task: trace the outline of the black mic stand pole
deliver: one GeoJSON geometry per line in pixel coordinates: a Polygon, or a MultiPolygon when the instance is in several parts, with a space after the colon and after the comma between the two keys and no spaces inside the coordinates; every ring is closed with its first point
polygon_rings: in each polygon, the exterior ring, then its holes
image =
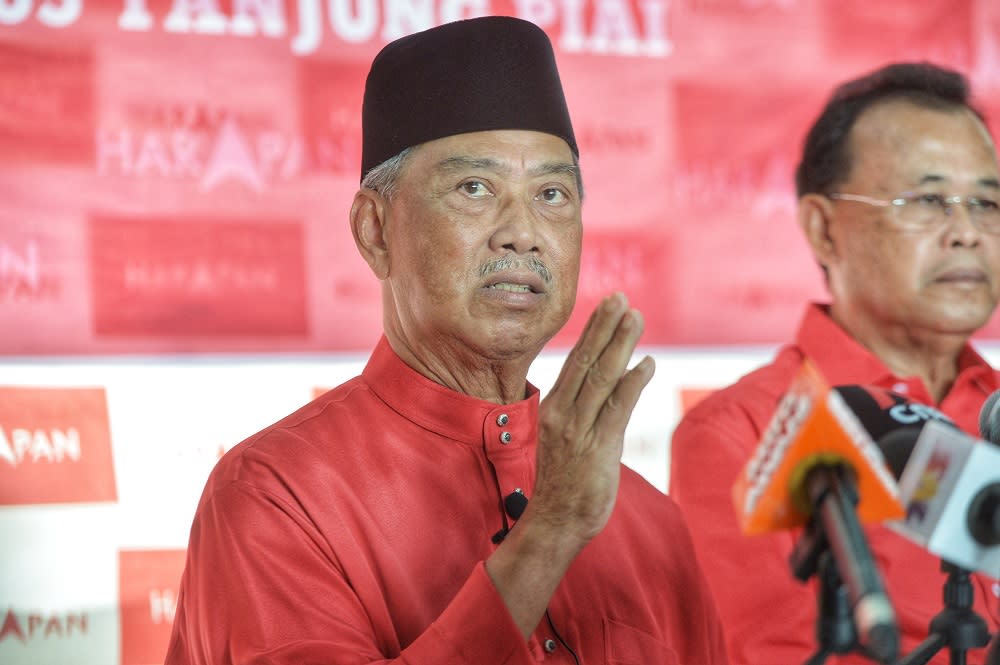
{"type": "Polygon", "coordinates": [[[817,651],[804,665],[822,665],[830,655],[848,653],[857,648],[857,636],[846,587],[841,579],[825,538],[815,518],[812,518],[796,544],[790,558],[793,575],[804,583],[815,574],[820,584],[817,597],[818,612],[816,622],[817,651]]]}
{"type": "MultiPolygon", "coordinates": [[[[1000,665],[1000,629],[995,633],[991,645],[986,657],[984,665],[1000,665]]],[[[1000,575],[998,575],[996,579],[1000,580],[1000,575]]],[[[1000,585],[1000,581],[996,584],[1000,585]]],[[[996,589],[1000,587],[993,587],[996,589]]]]}
{"type": "Polygon", "coordinates": [[[1000,665],[1000,631],[998,631],[993,640],[989,651],[986,658],[985,665],[1000,665]]]}
{"type": "MultiPolygon", "coordinates": [[[[966,653],[967,649],[984,647],[989,643],[990,635],[984,620],[972,610],[974,594],[969,571],[942,559],[941,570],[949,574],[943,589],[945,608],[931,620],[929,636],[908,655],[896,663],[896,665],[925,665],[942,648],[949,647],[951,665],[967,665],[966,653]]],[[[986,661],[988,665],[993,661],[986,661]]]]}
{"type": "MultiPolygon", "coordinates": [[[[1000,665],[1000,629],[994,636],[984,664],[985,665],[1000,665]]],[[[1000,575],[998,575],[996,579],[1000,579],[1000,575]]]]}
{"type": "Polygon", "coordinates": [[[812,510],[803,539],[797,542],[790,558],[793,571],[799,579],[805,581],[813,574],[820,574],[819,616],[817,622],[818,652],[806,665],[820,665],[829,653],[843,653],[855,649],[870,659],[882,663],[894,663],[898,653],[899,633],[894,614],[884,589],[856,513],[859,498],[851,470],[841,465],[820,464],[806,472],[804,485],[812,510]],[[846,604],[850,629],[841,615],[846,604]]]}

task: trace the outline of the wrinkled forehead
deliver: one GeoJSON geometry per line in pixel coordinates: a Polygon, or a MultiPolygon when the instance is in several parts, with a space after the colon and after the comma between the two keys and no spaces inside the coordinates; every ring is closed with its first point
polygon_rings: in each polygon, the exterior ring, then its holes
{"type": "Polygon", "coordinates": [[[903,100],[891,100],[872,106],[860,115],[852,128],[848,143],[852,177],[904,181],[907,185],[936,184],[964,187],[993,187],[998,179],[998,162],[993,140],[987,128],[975,113],[965,107],[931,108],[903,100]]]}
{"type": "Polygon", "coordinates": [[[577,157],[563,139],[547,133],[528,130],[496,130],[492,131],[467,133],[433,140],[412,148],[404,165],[404,180],[415,184],[430,181],[450,181],[470,177],[481,177],[504,180],[546,180],[563,181],[579,190],[582,197],[582,176],[577,157]]]}

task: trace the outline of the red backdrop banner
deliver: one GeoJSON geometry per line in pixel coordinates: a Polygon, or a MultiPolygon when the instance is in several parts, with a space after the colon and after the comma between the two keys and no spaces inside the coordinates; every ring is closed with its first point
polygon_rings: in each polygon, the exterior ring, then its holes
{"type": "MultiPolygon", "coordinates": [[[[347,224],[347,211],[357,185],[360,156],[360,104],[367,64],[387,40],[455,18],[491,13],[521,16],[545,27],[554,42],[580,145],[587,190],[585,256],[578,313],[554,346],[568,347],[598,296],[623,288],[647,313],[646,343],[654,345],[720,345],[780,342],[794,329],[804,299],[824,297],[822,282],[796,226],[792,177],[803,134],[835,83],[895,60],[931,60],[969,73],[984,111],[1000,110],[1000,9],[985,1],[609,0],[6,0],[0,6],[0,250],[0,355],[223,351],[367,351],[381,331],[379,285],[357,255],[347,224]]],[[[995,338],[1000,324],[994,323],[981,335],[995,338]]]]}
{"type": "MultiPolygon", "coordinates": [[[[1000,127],[1000,4],[994,0],[88,0],[0,0],[0,544],[0,664],[148,665],[163,662],[191,520],[209,470],[226,449],[359,371],[381,333],[381,287],[355,249],[347,216],[360,176],[362,91],[370,61],[389,40],[451,20],[485,14],[516,15],[541,25],[553,41],[579,145],[585,185],[583,257],[576,310],[528,376],[545,393],[594,306],[609,292],[622,289],[646,317],[641,353],[653,354],[658,370],[637,405],[626,433],[623,459],[656,487],[669,492],[669,438],[678,419],[696,400],[765,362],[793,334],[807,301],[825,298],[824,284],[797,225],[793,177],[804,133],[836,84],[896,60],[927,60],[965,72],[991,127],[1000,127]]],[[[999,315],[977,337],[986,358],[1000,359],[999,315]]]]}

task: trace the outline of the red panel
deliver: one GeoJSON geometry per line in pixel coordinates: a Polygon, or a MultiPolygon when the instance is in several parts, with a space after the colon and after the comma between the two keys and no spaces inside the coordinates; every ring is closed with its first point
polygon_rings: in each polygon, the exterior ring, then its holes
{"type": "Polygon", "coordinates": [[[184,568],[185,550],[119,551],[119,575],[121,650],[121,665],[151,665],[163,662],[172,628],[180,579],[184,568]]]}
{"type": "Polygon", "coordinates": [[[913,2],[909,0],[844,0],[836,3],[821,3],[822,21],[818,24],[821,29],[820,36],[831,57],[843,62],[850,62],[862,54],[866,59],[877,58],[884,60],[928,60],[941,64],[947,64],[967,71],[972,61],[973,31],[978,22],[974,17],[973,2],[913,2]]]}
{"type": "Polygon", "coordinates": [[[93,150],[94,103],[93,96],[94,62],[90,50],[68,49],[55,41],[37,47],[17,45],[0,40],[0,164],[13,165],[40,162],[51,164],[82,164],[92,162],[93,150]]]}
{"type": "Polygon", "coordinates": [[[299,67],[300,121],[306,144],[311,147],[313,170],[347,178],[356,184],[360,176],[361,150],[361,102],[363,95],[363,86],[369,63],[337,62],[333,63],[305,60],[299,67]]]}
{"type": "Polygon", "coordinates": [[[645,322],[644,344],[656,344],[672,337],[676,324],[673,309],[664,305],[664,291],[673,281],[673,256],[667,232],[658,234],[636,231],[585,231],[584,244],[576,305],[569,322],[552,341],[551,346],[568,348],[575,344],[591,314],[604,297],[616,291],[627,294],[631,306],[639,309],[643,314],[645,322]]]}
{"type": "Polygon", "coordinates": [[[117,499],[106,398],[104,389],[44,388],[0,387],[0,505],[17,505],[115,501],[117,499]]]}
{"type": "Polygon", "coordinates": [[[202,220],[135,219],[94,217],[90,226],[91,266],[95,333],[99,336],[188,336],[304,336],[308,332],[302,230],[298,223],[202,220]]]}
{"type": "Polygon", "coordinates": [[[713,393],[717,389],[701,388],[680,388],[681,411],[685,414],[701,401],[713,393]]]}

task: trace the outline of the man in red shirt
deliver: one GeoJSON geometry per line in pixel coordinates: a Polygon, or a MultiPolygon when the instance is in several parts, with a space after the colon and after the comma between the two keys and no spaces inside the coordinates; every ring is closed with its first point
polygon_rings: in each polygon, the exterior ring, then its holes
{"type": "MultiPolygon", "coordinates": [[[[999,386],[997,373],[969,345],[969,337],[989,320],[1000,295],[1000,181],[994,144],[980,116],[969,104],[966,80],[961,75],[926,64],[892,65],[838,87],[807,137],[797,175],[800,225],[827,280],[831,303],[808,306],[795,341],[781,349],[774,361],[704,400],[682,419],[673,436],[670,492],[683,509],[723,619],[731,662],[750,665],[789,665],[803,663],[817,652],[815,579],[808,587],[794,580],[788,560],[798,533],[745,537],[738,527],[731,494],[732,484],[754,449],[803,359],[810,358],[831,385],[859,384],[883,387],[939,408],[967,432],[977,434],[977,417],[984,399],[999,386]]],[[[928,636],[929,621],[943,609],[941,560],[886,528],[878,525],[865,530],[897,615],[905,654],[928,636]]],[[[975,575],[975,609],[995,631],[998,625],[998,601],[992,579],[975,575]]],[[[835,664],[872,662],[855,653],[828,659],[835,664]]],[[[983,649],[969,650],[968,663],[983,663],[983,649]]],[[[949,663],[949,653],[944,649],[931,663],[949,663]]]]}
{"type": "Polygon", "coordinates": [[[620,463],[625,425],[654,368],[649,357],[627,368],[644,323],[622,294],[609,295],[597,308],[546,399],[525,380],[530,363],[568,318],[575,299],[582,235],[578,152],[548,37],[534,24],[502,16],[450,23],[391,43],[375,58],[366,85],[363,112],[362,182],[349,216],[357,248],[383,286],[384,334],[362,374],[228,451],[210,476],[194,519],[167,665],[340,665],[379,663],[498,665],[539,662],[632,665],[690,665],[726,663],[721,627],[679,510],[673,502],[620,463]]]}

